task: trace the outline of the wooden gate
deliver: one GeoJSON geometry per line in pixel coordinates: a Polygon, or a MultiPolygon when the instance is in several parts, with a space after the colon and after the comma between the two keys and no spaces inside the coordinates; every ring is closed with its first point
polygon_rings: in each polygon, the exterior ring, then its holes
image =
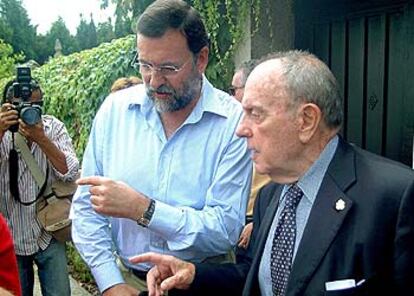
{"type": "Polygon", "coordinates": [[[414,6],[412,1],[361,1],[329,1],[325,0],[313,1],[301,0],[296,3],[296,30],[295,47],[310,50],[327,63],[335,75],[341,87],[344,101],[345,120],[342,133],[347,140],[371,151],[411,165],[412,159],[414,128],[414,6]]]}

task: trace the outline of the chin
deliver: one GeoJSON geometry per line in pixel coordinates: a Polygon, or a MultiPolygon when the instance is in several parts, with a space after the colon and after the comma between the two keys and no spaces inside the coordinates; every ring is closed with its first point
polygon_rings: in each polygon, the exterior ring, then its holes
{"type": "Polygon", "coordinates": [[[254,167],[256,172],[257,173],[261,175],[267,174],[269,173],[268,170],[266,170],[262,165],[261,167],[259,163],[259,165],[256,163],[254,163],[254,167]]]}

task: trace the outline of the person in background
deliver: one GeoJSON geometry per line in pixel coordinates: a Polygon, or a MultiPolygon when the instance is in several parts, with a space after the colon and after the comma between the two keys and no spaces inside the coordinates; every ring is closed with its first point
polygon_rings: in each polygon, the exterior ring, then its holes
{"type": "Polygon", "coordinates": [[[258,60],[252,59],[239,64],[241,65],[236,68],[236,69],[232,79],[231,85],[229,89],[229,93],[238,101],[241,102],[244,94],[244,90],[247,79],[249,75],[254,68],[258,60]]]}
{"type": "MultiPolygon", "coordinates": [[[[77,175],[79,163],[74,150],[71,139],[63,123],[51,115],[42,115],[38,123],[32,125],[26,124],[20,117],[18,111],[13,103],[21,103],[23,99],[15,96],[13,85],[16,81],[11,81],[6,85],[3,95],[3,101],[0,111],[0,191],[2,196],[0,200],[0,211],[6,219],[13,237],[23,295],[33,295],[34,271],[33,264],[37,265],[42,292],[43,296],[56,295],[70,295],[70,290],[65,249],[65,244],[57,241],[43,229],[36,215],[36,200],[41,190],[38,186],[25,161],[20,154],[15,157],[10,157],[15,149],[14,144],[15,133],[20,133],[24,137],[35,160],[44,174],[48,176],[47,181],[50,185],[56,178],[65,181],[73,181],[77,175]],[[16,132],[9,130],[18,124],[16,132]]],[[[43,94],[38,83],[33,78],[30,82],[31,94],[28,102],[38,105],[42,104],[43,94]]]]}
{"type": "MultiPolygon", "coordinates": [[[[257,195],[260,188],[272,181],[268,175],[258,174],[253,166],[252,182],[251,191],[249,196],[247,209],[246,216],[246,223],[239,238],[238,245],[239,248],[247,249],[250,239],[253,227],[253,210],[257,195]]],[[[232,80],[232,85],[230,89],[230,94],[234,96],[234,98],[241,102],[243,97],[245,84],[249,75],[254,68],[258,60],[250,60],[244,62],[238,67],[237,67],[232,80]]]]}
{"type": "Polygon", "coordinates": [[[248,79],[242,103],[245,115],[237,130],[237,135],[247,138],[257,172],[270,174],[273,182],[261,189],[255,206],[253,234],[247,253],[241,253],[236,264],[212,265],[188,263],[172,256],[150,253],[129,259],[134,263],[151,262],[156,264],[148,273],[149,295],[157,295],[172,288],[187,289],[184,295],[279,295],[302,296],[345,295],[412,295],[414,290],[414,173],[411,168],[361,149],[346,142],[338,134],[343,121],[342,101],[339,86],[329,68],[312,54],[300,51],[288,51],[268,57],[254,69],[248,79]]]}
{"type": "Polygon", "coordinates": [[[242,114],[241,106],[229,95],[213,87],[204,75],[208,63],[209,49],[209,39],[200,15],[193,7],[180,0],[159,0],[152,3],[139,18],[137,26],[137,55],[135,60],[144,83],[111,93],[102,105],[95,118],[83,159],[82,178],[78,181],[79,187],[72,204],[71,216],[73,220],[72,237],[77,249],[88,264],[103,295],[135,295],[146,288],[145,278],[150,264],[133,265],[127,260],[131,255],[152,250],[177,256],[193,262],[214,261],[225,261],[228,253],[236,244],[244,224],[248,193],[250,189],[252,165],[245,140],[237,137],[235,131],[242,114]]]}
{"type": "Polygon", "coordinates": [[[13,241],[11,235],[4,217],[0,213],[0,295],[9,295],[5,292],[12,292],[10,295],[19,296],[21,295],[21,289],[19,279],[19,275],[18,271],[16,258],[13,245],[13,241]],[[5,289],[2,292],[1,289],[5,289]]]}
{"type": "Polygon", "coordinates": [[[129,76],[131,77],[122,77],[117,79],[112,85],[110,91],[113,92],[123,89],[128,88],[135,85],[143,83],[142,82],[142,81],[139,77],[133,76],[129,76]]]}

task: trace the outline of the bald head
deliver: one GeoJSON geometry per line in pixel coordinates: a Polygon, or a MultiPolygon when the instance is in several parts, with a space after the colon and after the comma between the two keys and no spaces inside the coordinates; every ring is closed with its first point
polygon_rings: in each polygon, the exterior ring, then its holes
{"type": "Polygon", "coordinates": [[[250,75],[246,84],[246,90],[254,84],[262,84],[261,87],[268,88],[270,92],[276,93],[281,91],[277,85],[271,83],[276,79],[283,81],[283,90],[288,94],[289,98],[288,103],[290,108],[296,107],[302,103],[312,103],[319,107],[322,113],[324,122],[328,127],[336,129],[342,125],[343,117],[341,94],[336,80],[332,73],[326,65],[315,56],[307,52],[299,51],[293,51],[281,52],[270,55],[263,59],[250,75]]]}
{"type": "Polygon", "coordinates": [[[326,145],[336,134],[342,122],[341,100],[335,78],[326,66],[314,56],[305,52],[292,51],[273,55],[262,61],[252,72],[247,80],[242,104],[245,115],[237,130],[238,136],[247,138],[248,146],[252,151],[252,156],[257,172],[270,175],[275,182],[282,183],[291,183],[297,181],[309,168],[319,156],[326,145]]]}
{"type": "Polygon", "coordinates": [[[286,91],[286,87],[279,82],[286,82],[282,74],[282,65],[280,59],[271,59],[265,61],[261,63],[252,71],[247,80],[245,86],[246,90],[251,88],[262,89],[267,92],[272,93],[276,95],[282,91],[286,91]]]}

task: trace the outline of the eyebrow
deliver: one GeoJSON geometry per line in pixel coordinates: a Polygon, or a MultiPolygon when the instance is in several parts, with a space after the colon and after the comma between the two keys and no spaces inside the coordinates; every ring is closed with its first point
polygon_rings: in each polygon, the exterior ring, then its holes
{"type": "Polygon", "coordinates": [[[259,105],[257,105],[253,103],[247,102],[247,104],[242,106],[244,107],[242,108],[247,109],[253,109],[258,111],[263,112],[265,111],[263,107],[259,105]]]}

